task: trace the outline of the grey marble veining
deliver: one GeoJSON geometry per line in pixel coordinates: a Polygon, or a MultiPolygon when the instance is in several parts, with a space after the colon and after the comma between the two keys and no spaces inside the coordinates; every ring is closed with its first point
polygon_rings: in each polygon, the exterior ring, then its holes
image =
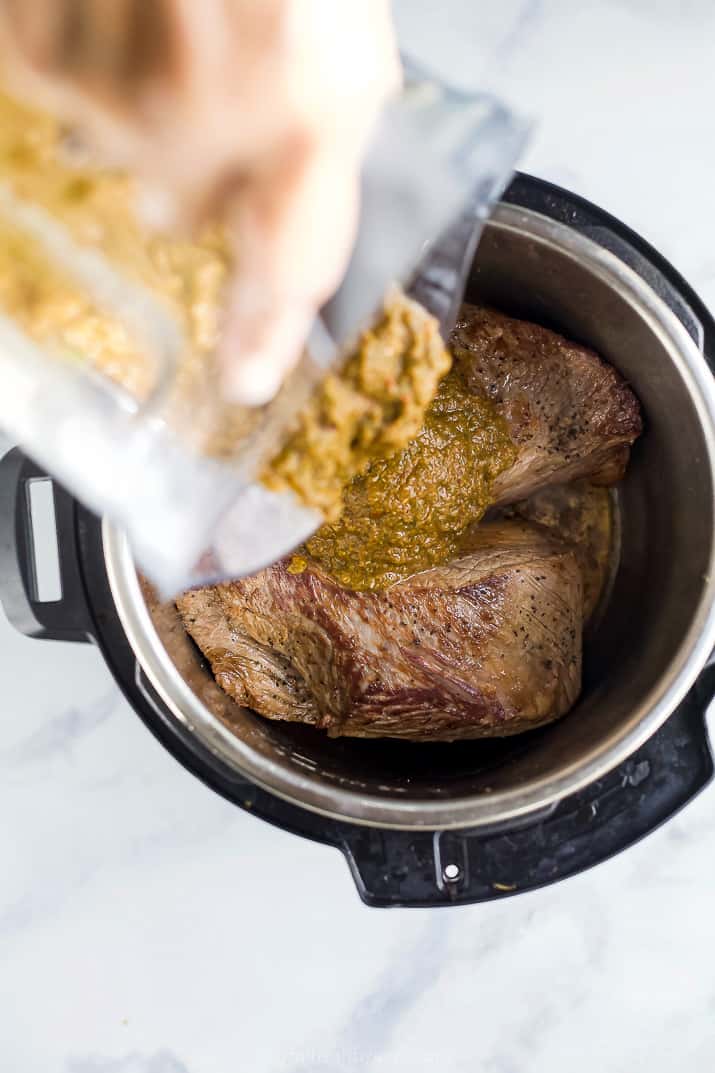
{"type": "MultiPolygon", "coordinates": [[[[715,1062],[715,788],[707,791],[675,820],[621,857],[559,886],[485,906],[443,911],[367,911],[360,903],[340,854],[272,829],[224,802],[183,771],[149,734],[119,695],[93,648],[33,642],[17,636],[3,619],[0,623],[0,1070],[16,1073],[416,1073],[438,1069],[454,1073],[619,1073],[629,1069],[706,1071],[715,1062]]],[[[715,146],[711,134],[715,81],[715,6],[709,0],[604,2],[513,0],[491,5],[464,0],[398,0],[397,13],[405,45],[467,83],[483,72],[538,123],[524,167],[596,200],[649,237],[715,305],[715,146]],[[488,60],[488,39],[498,44],[497,62],[488,60]]]]}

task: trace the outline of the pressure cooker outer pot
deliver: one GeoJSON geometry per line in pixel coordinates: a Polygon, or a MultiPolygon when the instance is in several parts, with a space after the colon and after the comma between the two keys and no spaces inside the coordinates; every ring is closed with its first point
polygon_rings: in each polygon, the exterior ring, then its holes
{"type": "Polygon", "coordinates": [[[348,861],[362,900],[374,907],[469,904],[521,893],[567,878],[618,853],[673,816],[712,779],[713,764],[703,717],[715,689],[715,667],[706,668],[684,702],[641,749],[612,771],[583,790],[522,819],[472,830],[406,831],[359,826],[331,819],[283,800],[243,777],[197,739],[190,725],[179,725],[145,676],[113,606],[104,556],[100,521],[77,504],[59,485],[54,486],[62,592],[61,600],[49,605],[37,599],[32,580],[32,534],[26,494],[29,483],[47,476],[17,449],[0,461],[0,585],[4,606],[11,620],[28,635],[50,640],[95,641],[129,702],[155,736],[184,767],[225,798],[283,830],[340,848],[348,861]]]}
{"type": "Polygon", "coordinates": [[[715,685],[713,666],[706,665],[713,646],[714,395],[709,364],[715,352],[715,325],[691,289],[657,253],[624,226],[581,199],[528,176],[517,176],[485,232],[475,263],[468,296],[551,325],[597,349],[630,379],[645,408],[646,428],[621,491],[622,560],[607,614],[585,650],[584,698],[568,717],[551,727],[507,741],[434,746],[330,740],[307,728],[271,723],[236,707],[220,692],[170,609],[147,608],[123,536],[91,517],[57,488],[57,515],[64,594],[58,606],[42,605],[34,597],[23,487],[37,472],[18,454],[5,460],[0,478],[0,586],[7,613],[20,628],[39,637],[96,638],[112,671],[139,714],[176,757],[208,784],[243,807],[291,831],[338,846],[345,852],[363,898],[372,904],[446,904],[500,897],[562,878],[619,851],[668,818],[710,780],[713,768],[703,719],[715,685]]]}
{"type": "MultiPolygon", "coordinates": [[[[233,769],[274,794],[335,819],[379,827],[417,830],[484,827],[523,819],[600,779],[647,741],[686,696],[715,643],[715,498],[715,398],[712,375],[700,349],[712,340],[710,320],[671,279],[659,280],[654,261],[647,261],[648,283],[634,270],[643,258],[627,232],[616,232],[608,218],[588,222],[582,204],[572,199],[568,226],[533,207],[507,201],[499,206],[483,232],[467,296],[551,325],[592,346],[626,375],[642,402],[647,429],[634,448],[626,478],[618,488],[622,558],[605,616],[584,648],[583,690],[569,716],[543,729],[507,739],[446,744],[334,739],[313,728],[266,720],[238,706],[221,691],[183,629],[175,609],[146,604],[126,538],[107,524],[104,528],[104,551],[114,604],[142,669],[178,725],[189,725],[193,735],[233,769]],[[609,249],[593,239],[609,235],[609,249]],[[590,227],[586,236],[574,224],[590,227]]],[[[522,179],[532,199],[541,190],[545,210],[563,204],[549,187],[522,179]]],[[[518,184],[507,195],[519,201],[518,184]]]]}

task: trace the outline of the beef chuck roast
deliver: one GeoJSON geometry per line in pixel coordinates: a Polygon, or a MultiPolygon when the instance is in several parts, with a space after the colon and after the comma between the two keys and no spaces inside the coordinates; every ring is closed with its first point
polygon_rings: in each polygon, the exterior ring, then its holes
{"type": "MultiPolygon", "coordinates": [[[[334,735],[449,740],[513,734],[553,720],[567,711],[579,694],[583,605],[581,575],[573,552],[543,529],[521,521],[485,523],[474,530],[468,552],[450,564],[423,571],[380,592],[354,592],[338,585],[313,563],[300,573],[291,573],[283,561],[250,578],[185,594],[177,603],[187,629],[209,660],[219,685],[240,703],[270,717],[314,724],[334,735]]],[[[585,477],[604,485],[620,480],[641,425],[638,401],[617,373],[593,352],[538,326],[477,307],[464,306],[451,342],[470,389],[491,399],[503,413],[519,452],[515,464],[496,479],[494,497],[500,506],[522,499],[540,488],[585,477]]]]}
{"type": "Polygon", "coordinates": [[[379,593],[349,591],[333,581],[318,567],[311,567],[292,575],[283,561],[253,577],[186,594],[177,602],[186,626],[209,660],[218,683],[240,703],[270,717],[313,723],[334,735],[446,740],[518,733],[564,714],[576,699],[580,686],[582,581],[574,555],[542,529],[515,522],[485,524],[475,532],[470,553],[448,565],[424,571],[379,593]]]}
{"type": "Polygon", "coordinates": [[[499,506],[525,498],[541,487],[588,477],[592,483],[610,485],[624,477],[630,447],[642,430],[639,401],[617,372],[594,352],[540,326],[479,307],[464,304],[451,339],[451,348],[471,390],[492,400],[505,416],[511,437],[519,451],[515,464],[498,476],[493,487],[495,501],[499,506]]]}

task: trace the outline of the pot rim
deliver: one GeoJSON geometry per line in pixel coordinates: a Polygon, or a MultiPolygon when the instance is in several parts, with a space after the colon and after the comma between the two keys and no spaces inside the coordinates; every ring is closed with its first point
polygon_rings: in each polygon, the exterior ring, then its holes
{"type": "MultiPolygon", "coordinates": [[[[115,607],[128,640],[146,676],[171,713],[186,728],[226,764],[267,791],[291,803],[336,820],[374,827],[402,829],[451,829],[480,827],[518,819],[551,805],[600,778],[639,748],[666,720],[688,693],[715,647],[715,539],[711,542],[709,566],[696,612],[672,662],[623,725],[594,750],[588,760],[569,764],[556,776],[536,777],[510,790],[443,800],[375,797],[319,781],[292,768],[288,768],[248,746],[206,708],[177,671],[157,633],[142,594],[127,536],[105,518],[102,523],[103,552],[115,607]]],[[[709,466],[715,483],[715,381],[701,352],[680,321],[649,285],[635,272],[613,254],[579,232],[542,214],[501,202],[487,224],[502,231],[526,233],[583,265],[617,290],[640,314],[666,347],[691,396],[703,430],[709,466]]]]}

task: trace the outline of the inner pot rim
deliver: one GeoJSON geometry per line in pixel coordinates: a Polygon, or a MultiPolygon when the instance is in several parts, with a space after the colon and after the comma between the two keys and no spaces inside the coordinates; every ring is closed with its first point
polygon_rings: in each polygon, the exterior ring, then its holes
{"type": "MultiPolygon", "coordinates": [[[[227,765],[274,795],[329,818],[368,826],[401,829],[435,829],[474,828],[517,819],[553,804],[600,778],[639,748],[663,723],[684,698],[715,647],[715,541],[710,543],[709,566],[700,598],[689,627],[667,669],[633,711],[627,723],[595,749],[587,759],[566,764],[559,773],[535,777],[512,789],[443,800],[375,797],[338,787],[286,766],[248,746],[207,709],[177,671],[154,626],[143,597],[127,537],[105,518],[102,524],[103,549],[109,581],[117,613],[135,655],[150,682],[176,719],[227,765]]],[[[702,354],[676,316],[641,277],[611,253],[578,232],[539,213],[499,203],[487,226],[528,236],[583,265],[616,290],[639,313],[670,354],[699,417],[707,450],[707,464],[715,482],[715,384],[702,354]]]]}

